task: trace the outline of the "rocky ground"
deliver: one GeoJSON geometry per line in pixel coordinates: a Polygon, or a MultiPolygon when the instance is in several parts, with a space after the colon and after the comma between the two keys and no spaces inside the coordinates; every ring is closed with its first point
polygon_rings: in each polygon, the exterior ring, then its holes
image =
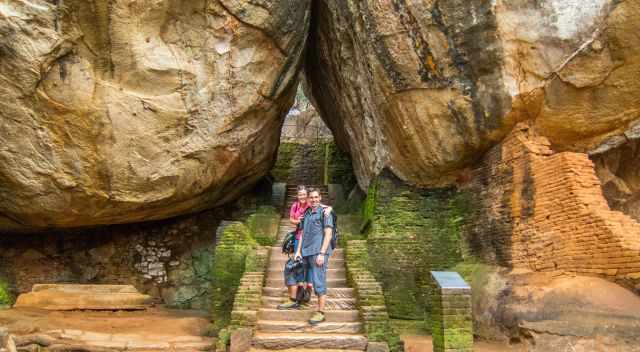
{"type": "Polygon", "coordinates": [[[98,351],[102,349],[120,350],[153,349],[196,350],[205,350],[214,345],[215,340],[204,336],[209,325],[209,318],[207,314],[198,311],[172,310],[161,308],[153,308],[143,311],[50,311],[35,309],[13,309],[0,311],[0,326],[7,328],[14,337],[17,347],[58,346],[84,346],[98,351]]]}
{"type": "MultiPolygon", "coordinates": [[[[406,335],[401,337],[405,344],[405,352],[433,352],[431,336],[406,335]]],[[[510,346],[502,343],[492,342],[476,341],[474,344],[474,352],[517,352],[526,351],[525,347],[521,345],[516,345],[510,346]]]]}

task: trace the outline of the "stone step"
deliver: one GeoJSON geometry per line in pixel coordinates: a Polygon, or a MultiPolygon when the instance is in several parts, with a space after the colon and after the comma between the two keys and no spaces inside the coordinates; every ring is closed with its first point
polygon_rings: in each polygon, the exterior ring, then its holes
{"type": "MultiPolygon", "coordinates": [[[[295,310],[281,310],[269,308],[259,308],[257,315],[257,320],[264,320],[287,321],[300,321],[304,322],[311,318],[316,309],[314,308],[295,310]]],[[[356,310],[325,310],[326,322],[359,322],[360,320],[359,312],[356,310]]]]}
{"type": "MultiPolygon", "coordinates": [[[[344,268],[328,268],[327,271],[327,279],[346,279],[346,272],[344,268]]],[[[275,267],[270,267],[267,272],[267,279],[273,279],[277,278],[282,277],[284,271],[283,269],[284,265],[279,265],[275,267]]]]}
{"type": "MultiPolygon", "coordinates": [[[[269,268],[282,267],[284,267],[284,263],[286,263],[289,259],[286,255],[282,254],[284,255],[279,255],[276,257],[272,257],[270,261],[269,262],[269,268]]],[[[329,261],[329,267],[332,268],[344,268],[344,259],[340,258],[330,258],[329,261]]]]}
{"type": "MultiPolygon", "coordinates": [[[[310,349],[304,348],[300,349],[298,348],[294,348],[292,349],[288,349],[278,350],[281,352],[358,352],[355,350],[333,349],[310,349]]],[[[258,348],[252,348],[248,351],[251,352],[269,352],[273,350],[260,349],[258,348]]]]}
{"type": "Polygon", "coordinates": [[[328,334],[306,333],[269,333],[257,332],[251,342],[254,347],[277,350],[296,348],[319,348],[348,349],[364,351],[367,345],[367,338],[359,334],[328,334]]]}
{"type": "MultiPolygon", "coordinates": [[[[348,287],[346,279],[327,279],[326,282],[328,288],[339,288],[348,287]]],[[[285,278],[282,277],[278,278],[269,278],[266,280],[265,287],[284,287],[284,279],[285,278]]]]}
{"type": "Polygon", "coordinates": [[[149,295],[141,294],[132,285],[93,285],[71,284],[37,284],[32,287],[32,292],[30,292],[19,295],[14,306],[17,308],[36,308],[48,310],[144,310],[152,303],[152,299],[149,295]]]}
{"type": "MultiPolygon", "coordinates": [[[[355,298],[355,290],[352,288],[334,288],[327,291],[327,298],[355,298]]],[[[272,297],[287,298],[287,287],[270,288],[272,287],[265,287],[262,289],[263,297],[272,297]]]]}
{"type": "MultiPolygon", "coordinates": [[[[281,246],[275,246],[270,249],[271,258],[276,258],[281,255],[285,258],[287,257],[283,254],[282,255],[282,250],[281,246]]],[[[344,249],[338,249],[334,250],[330,258],[330,260],[337,259],[344,259],[344,249]]]]}
{"type": "Polygon", "coordinates": [[[19,336],[15,339],[19,350],[28,350],[26,346],[33,346],[39,341],[47,341],[48,346],[56,346],[56,350],[63,351],[174,351],[209,351],[215,347],[215,339],[206,337],[185,335],[181,336],[144,334],[115,334],[69,329],[60,329],[38,333],[38,338],[19,336]]]}
{"type": "Polygon", "coordinates": [[[334,333],[357,334],[363,332],[363,324],[360,322],[325,322],[312,326],[308,322],[288,321],[258,321],[257,326],[258,331],[265,332],[296,332],[319,333],[334,333]]]}
{"type": "MultiPolygon", "coordinates": [[[[352,298],[336,298],[328,297],[325,304],[325,310],[353,310],[357,309],[356,299],[352,298]]],[[[273,297],[264,296],[262,299],[262,308],[277,308],[278,305],[287,302],[288,300],[287,296],[277,297],[273,297]]],[[[317,306],[318,301],[316,296],[313,295],[309,305],[313,307],[317,306]]]]}

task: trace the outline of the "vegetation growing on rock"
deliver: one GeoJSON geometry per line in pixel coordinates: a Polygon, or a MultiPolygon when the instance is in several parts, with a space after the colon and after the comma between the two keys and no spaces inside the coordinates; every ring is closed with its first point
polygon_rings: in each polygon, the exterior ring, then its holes
{"type": "Polygon", "coordinates": [[[10,295],[9,287],[8,283],[3,279],[0,278],[0,306],[4,306],[13,304],[13,299],[11,293],[10,295]]]}
{"type": "Polygon", "coordinates": [[[244,224],[240,222],[235,222],[230,224],[223,230],[222,235],[216,247],[213,259],[213,265],[211,285],[212,299],[212,311],[213,327],[214,331],[219,331],[228,325],[231,320],[231,312],[234,302],[234,298],[242,276],[245,270],[247,256],[252,250],[256,248],[257,243],[251,235],[250,229],[244,224]]]}

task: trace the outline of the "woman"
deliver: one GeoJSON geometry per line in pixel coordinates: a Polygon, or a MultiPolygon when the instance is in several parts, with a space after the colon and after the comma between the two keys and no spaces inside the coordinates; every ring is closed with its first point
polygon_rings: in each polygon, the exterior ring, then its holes
{"type": "MultiPolygon", "coordinates": [[[[279,309],[295,309],[300,307],[300,303],[297,300],[298,291],[305,289],[305,282],[307,283],[306,288],[309,292],[309,296],[310,298],[313,287],[311,281],[306,279],[306,273],[300,273],[296,274],[285,271],[285,283],[287,287],[290,300],[289,302],[278,306],[279,309]]],[[[300,185],[297,189],[297,199],[292,205],[290,209],[290,222],[296,226],[294,245],[294,253],[298,246],[302,233],[302,229],[298,226],[300,223],[304,214],[309,207],[309,203],[307,201],[308,192],[306,186],[300,185]]],[[[325,215],[329,215],[332,209],[330,206],[325,209],[325,215]]]]}

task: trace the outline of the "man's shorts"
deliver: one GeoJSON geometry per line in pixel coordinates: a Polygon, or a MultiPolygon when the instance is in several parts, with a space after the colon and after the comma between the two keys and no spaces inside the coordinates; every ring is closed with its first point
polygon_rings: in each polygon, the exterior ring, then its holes
{"type": "MultiPolygon", "coordinates": [[[[301,270],[297,273],[290,271],[289,272],[286,268],[286,264],[285,263],[284,275],[285,285],[288,286],[293,286],[299,283],[301,283],[307,281],[305,277],[306,270],[301,270]]],[[[294,240],[294,248],[297,248],[298,243],[298,239],[294,240]]]]}
{"type": "Polygon", "coordinates": [[[313,255],[311,256],[303,257],[304,266],[309,280],[313,284],[316,295],[320,296],[325,295],[327,290],[326,283],[326,276],[328,265],[329,256],[325,256],[325,260],[322,267],[318,267],[316,264],[316,259],[317,255],[313,255]]]}

